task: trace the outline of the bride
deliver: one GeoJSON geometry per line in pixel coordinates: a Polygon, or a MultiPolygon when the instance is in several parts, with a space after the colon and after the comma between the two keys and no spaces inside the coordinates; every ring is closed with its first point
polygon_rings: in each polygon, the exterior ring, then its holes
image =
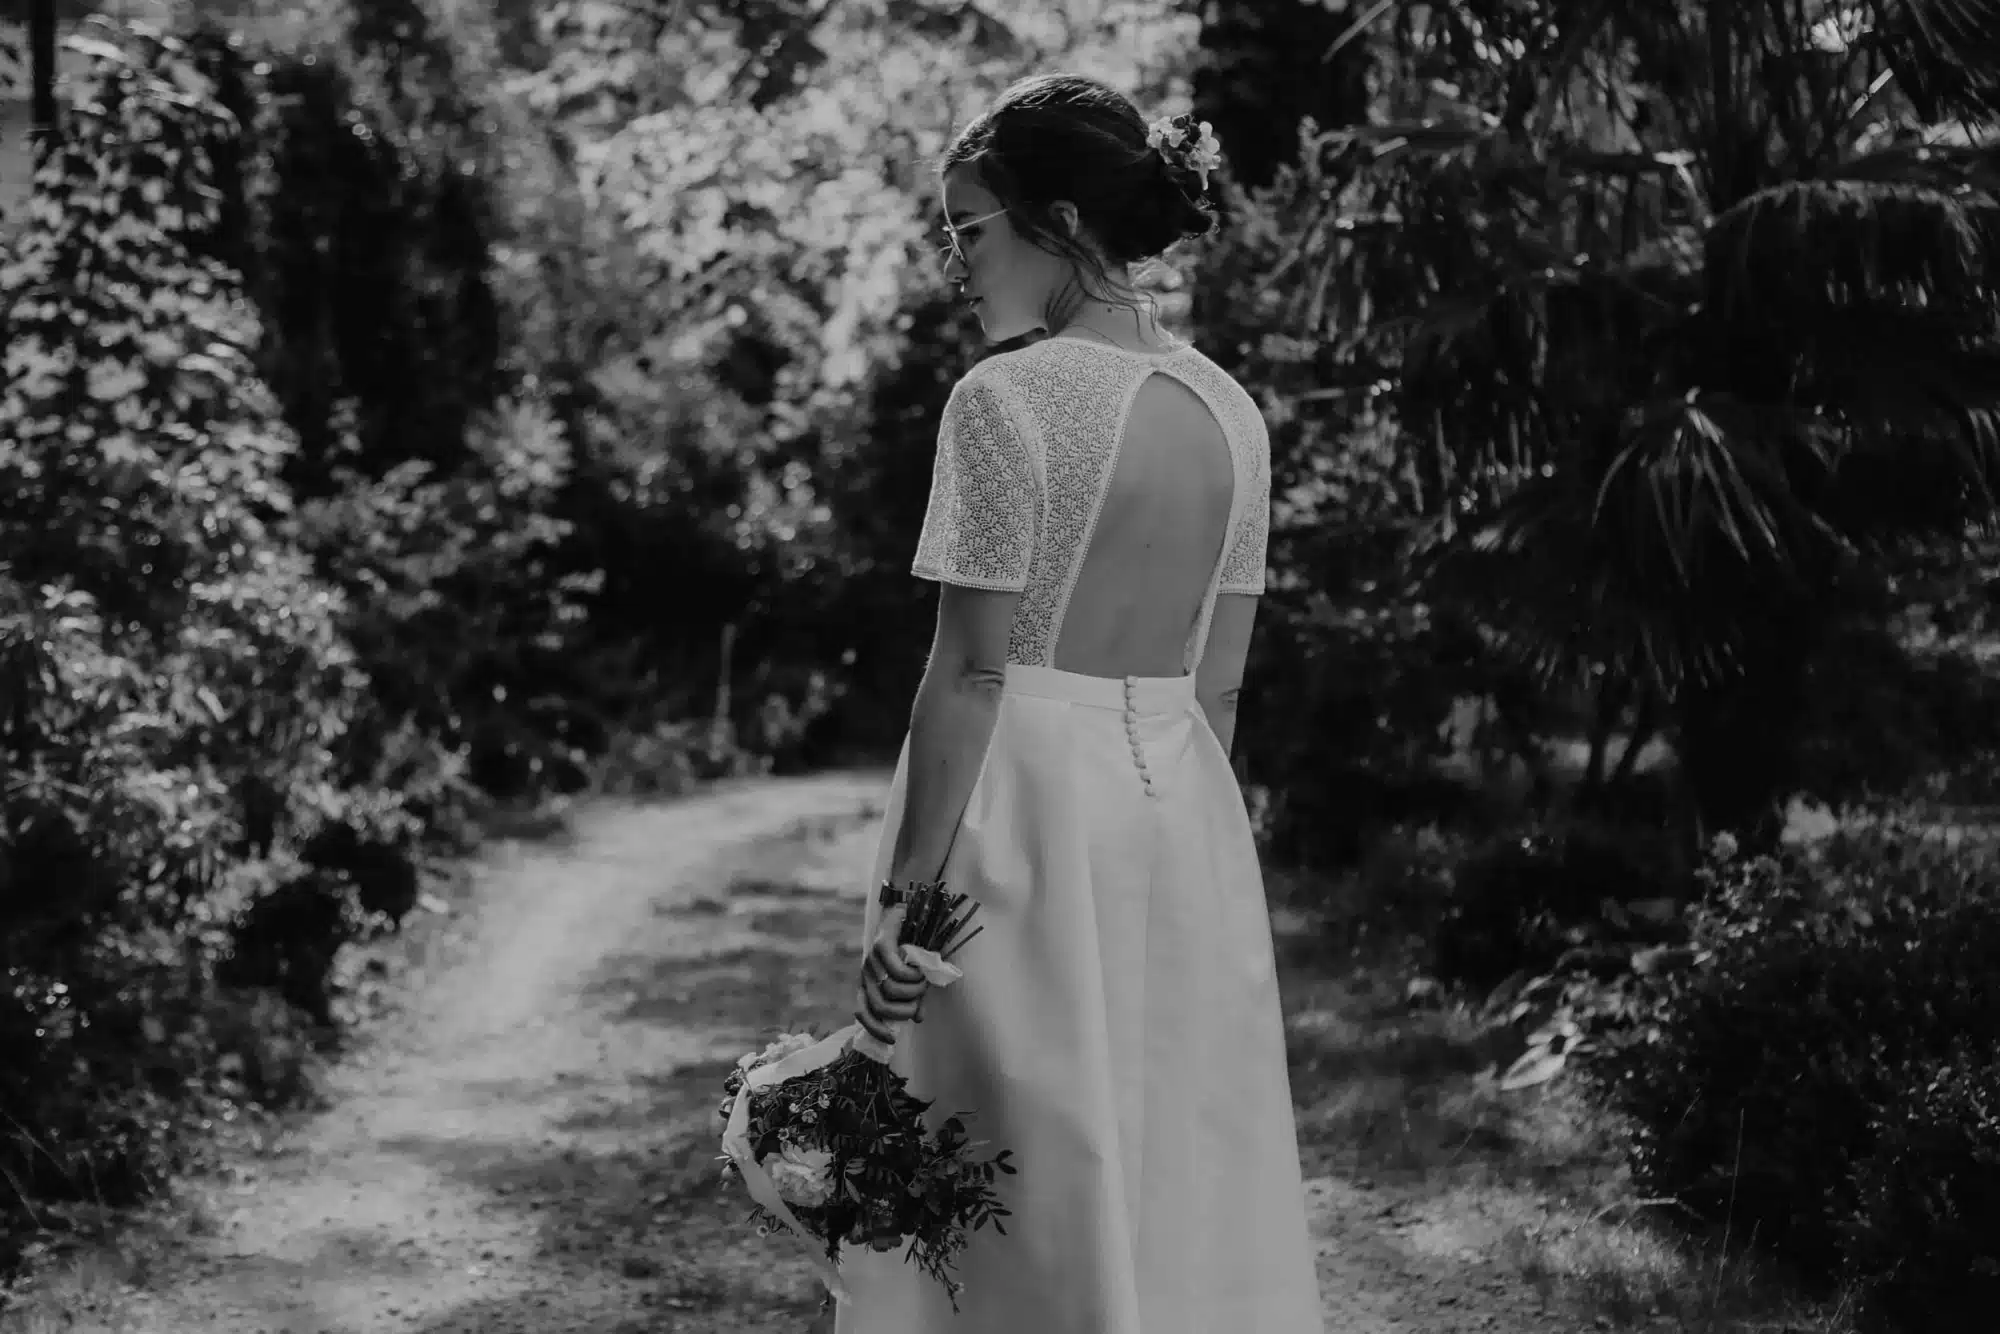
{"type": "MultiPolygon", "coordinates": [[[[1266,902],[1245,807],[1228,759],[1245,659],[1265,575],[1270,483],[1267,432],[1251,396],[1196,348],[1165,333],[1128,268],[1212,227],[1205,200],[1218,145],[1185,116],[1148,125],[1122,95],[1089,78],[1059,75],[1022,80],[957,137],[943,161],[947,270],[993,343],[1044,330],[1040,342],[984,359],[959,382],[946,405],[914,574],[941,585],[935,643],[915,703],[874,870],[877,880],[942,879],[979,900],[984,930],[957,959],[966,977],[935,995],[884,946],[865,956],[859,1019],[882,1038],[898,1025],[895,1065],[938,1113],[969,1112],[974,1136],[1013,1150],[1020,1175],[1001,1179],[1007,1232],[979,1231],[959,1263],[960,1305],[897,1253],[848,1248],[836,1330],[848,1334],[1318,1334],[1323,1328],[1305,1209],[1266,902]]],[[[863,940],[875,940],[881,911],[871,902],[863,940]]]]}

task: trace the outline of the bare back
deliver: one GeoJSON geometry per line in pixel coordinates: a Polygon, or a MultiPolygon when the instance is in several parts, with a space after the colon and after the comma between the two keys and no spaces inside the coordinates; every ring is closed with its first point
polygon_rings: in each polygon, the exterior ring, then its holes
{"type": "Polygon", "coordinates": [[[1118,444],[1115,465],[1062,623],[1052,666],[1086,675],[1158,677],[1181,674],[1228,531],[1235,480],[1226,434],[1201,398],[1178,379],[1155,373],[1139,387],[1118,444]]]}
{"type": "Polygon", "coordinates": [[[1268,434],[1253,399],[1225,372],[1191,346],[1152,354],[1063,334],[983,362],[961,381],[945,411],[929,506],[913,572],[964,587],[1020,592],[1009,635],[1008,662],[1100,677],[1171,677],[1196,672],[1220,595],[1263,593],[1270,499],[1268,434]]]}

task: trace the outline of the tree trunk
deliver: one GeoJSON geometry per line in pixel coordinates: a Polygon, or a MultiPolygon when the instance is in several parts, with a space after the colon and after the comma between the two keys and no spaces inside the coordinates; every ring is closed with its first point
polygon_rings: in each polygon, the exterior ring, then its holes
{"type": "Polygon", "coordinates": [[[1584,782],[1587,789],[1595,790],[1603,785],[1610,740],[1622,718],[1626,695],[1623,683],[1607,670],[1599,683],[1593,720],[1588,736],[1589,750],[1584,782]]]}
{"type": "Polygon", "coordinates": [[[1691,684],[1676,703],[1682,771],[1698,811],[1703,834],[1727,829],[1757,844],[1776,835],[1779,804],[1798,781],[1797,765],[1806,670],[1824,632],[1824,621],[1804,608],[1774,614],[1760,639],[1746,646],[1739,674],[1725,681],[1691,684]]]}
{"type": "Polygon", "coordinates": [[[42,144],[53,142],[57,126],[55,93],[57,48],[55,0],[31,0],[29,23],[32,133],[38,162],[42,144]]]}
{"type": "Polygon", "coordinates": [[[1658,733],[1659,727],[1658,697],[1651,688],[1642,687],[1636,717],[1618,764],[1610,779],[1613,784],[1622,783],[1630,779],[1636,771],[1636,763],[1642,751],[1658,733]]]}

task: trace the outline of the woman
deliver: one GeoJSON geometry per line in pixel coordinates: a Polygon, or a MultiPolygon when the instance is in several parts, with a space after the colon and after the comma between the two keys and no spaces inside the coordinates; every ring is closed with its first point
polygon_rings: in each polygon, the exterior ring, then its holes
{"type": "MultiPolygon", "coordinates": [[[[882,1037],[924,1008],[922,1024],[897,1029],[896,1065],[940,1115],[969,1112],[974,1136],[1014,1150],[1020,1175],[1002,1180],[1007,1232],[977,1231],[959,1266],[962,1310],[900,1254],[849,1248],[838,1334],[1311,1334],[1321,1331],[1265,899],[1245,807],[1228,760],[1240,682],[1264,573],[1269,501],[1268,436],[1252,399],[1206,356],[1166,334],[1129,277],[1129,267],[1213,226],[1203,202],[1216,145],[1183,118],[1149,127],[1125,98],[1091,79],[1051,75],[1018,82],[955,140],[943,163],[948,272],[995,343],[1043,330],[1049,337],[981,362],[956,386],[943,416],[930,503],[913,572],[941,585],[936,637],[889,802],[876,879],[943,879],[979,900],[984,930],[957,959],[966,977],[934,995],[883,946],[866,956],[859,1018],[882,1037]]],[[[871,903],[864,940],[883,926],[871,903]]]]}

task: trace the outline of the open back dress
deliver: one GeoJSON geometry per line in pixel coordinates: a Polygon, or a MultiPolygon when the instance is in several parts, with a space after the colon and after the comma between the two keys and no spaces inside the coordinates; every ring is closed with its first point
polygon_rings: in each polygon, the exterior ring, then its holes
{"type": "MultiPolygon", "coordinates": [[[[919,578],[1019,593],[996,728],[943,873],[948,885],[979,900],[984,931],[956,958],[965,978],[925,999],[923,1024],[904,1027],[893,1062],[938,1117],[965,1112],[973,1138],[1013,1150],[1019,1175],[999,1179],[1008,1232],[975,1232],[956,1274],[965,1285],[956,1315],[943,1289],[897,1252],[845,1248],[836,1334],[1322,1334],[1266,901],[1244,800],[1224,750],[1196,701],[1195,678],[1219,593],[1263,593],[1270,504],[1269,437],[1252,398],[1192,346],[1147,354],[1065,335],[984,360],[956,386],[942,420],[930,503],[913,570],[919,578]],[[1138,391],[1153,375],[1172,377],[1201,400],[1227,441],[1233,484],[1227,529],[1187,638],[1181,676],[1108,678],[1055,669],[1057,641],[1121,454],[1138,391]]],[[[893,783],[871,885],[884,877],[904,810],[907,745],[893,783]]],[[[880,914],[872,895],[862,940],[873,940],[880,914]]]]}

